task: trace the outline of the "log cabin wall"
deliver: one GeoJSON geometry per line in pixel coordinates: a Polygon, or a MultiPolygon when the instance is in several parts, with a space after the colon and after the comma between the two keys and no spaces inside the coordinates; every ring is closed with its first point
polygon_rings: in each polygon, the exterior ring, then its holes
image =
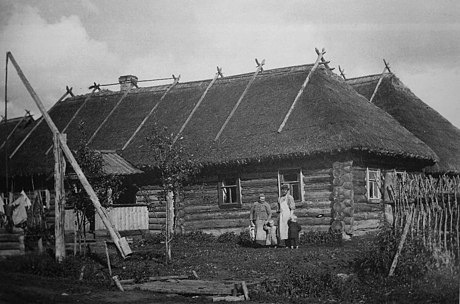
{"type": "Polygon", "coordinates": [[[299,216],[298,222],[302,225],[303,231],[325,231],[329,230],[332,218],[332,212],[331,214],[333,188],[332,181],[333,181],[332,168],[328,167],[329,168],[317,169],[302,169],[304,186],[304,201],[300,203],[296,203],[296,215],[299,216]]]}
{"type": "MultiPolygon", "coordinates": [[[[272,209],[272,218],[276,219],[277,202],[279,193],[278,169],[273,166],[247,169],[238,174],[240,178],[242,202],[240,206],[227,208],[218,204],[218,184],[219,180],[217,175],[207,175],[206,178],[195,184],[184,188],[181,194],[179,203],[176,210],[176,232],[186,233],[194,231],[200,231],[217,235],[227,232],[239,233],[247,229],[250,224],[250,210],[252,206],[258,199],[260,193],[264,194],[272,209]]],[[[303,231],[328,231],[333,217],[331,212],[333,193],[333,174],[332,162],[325,168],[305,168],[301,170],[303,195],[303,201],[296,202],[296,214],[303,231]]],[[[148,186],[137,193],[137,203],[149,204],[149,230],[154,233],[160,233],[165,227],[165,206],[160,187],[148,186]]],[[[289,163],[289,168],[296,167],[289,163]]],[[[287,166],[280,166],[280,170],[287,166]]]]}
{"type": "Polygon", "coordinates": [[[375,231],[380,227],[383,218],[383,206],[381,200],[368,200],[367,195],[366,167],[357,166],[353,166],[352,172],[353,172],[354,205],[354,222],[352,226],[352,231],[353,235],[358,236],[375,231]]]}

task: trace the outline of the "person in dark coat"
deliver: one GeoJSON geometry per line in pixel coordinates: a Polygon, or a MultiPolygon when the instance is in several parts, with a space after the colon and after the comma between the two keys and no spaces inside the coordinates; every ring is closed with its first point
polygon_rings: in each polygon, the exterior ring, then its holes
{"type": "Polygon", "coordinates": [[[299,234],[301,230],[301,225],[297,223],[297,217],[294,215],[292,215],[289,220],[288,223],[288,243],[291,249],[298,249],[299,239],[299,234]]]}

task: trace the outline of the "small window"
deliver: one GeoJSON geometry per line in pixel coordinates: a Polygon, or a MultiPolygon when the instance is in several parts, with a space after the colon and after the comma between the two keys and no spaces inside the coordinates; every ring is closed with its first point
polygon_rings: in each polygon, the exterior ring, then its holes
{"type": "Polygon", "coordinates": [[[241,196],[241,187],[239,178],[224,178],[219,183],[219,206],[240,206],[242,201],[241,196]]]}
{"type": "MultiPolygon", "coordinates": [[[[300,168],[299,170],[281,171],[279,174],[280,187],[283,184],[288,184],[290,189],[290,195],[293,196],[294,200],[297,201],[301,201],[303,200],[302,189],[302,174],[300,168]]],[[[281,193],[281,189],[279,189],[280,194],[281,193]]]]}
{"type": "Polygon", "coordinates": [[[380,192],[381,187],[381,183],[380,170],[372,169],[367,168],[367,195],[368,199],[381,199],[381,190],[380,192]]]}

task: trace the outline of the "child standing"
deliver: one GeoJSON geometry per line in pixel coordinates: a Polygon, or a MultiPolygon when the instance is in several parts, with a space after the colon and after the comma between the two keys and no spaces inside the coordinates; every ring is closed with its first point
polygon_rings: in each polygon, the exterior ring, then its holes
{"type": "Polygon", "coordinates": [[[299,238],[299,234],[301,230],[301,225],[297,223],[297,217],[294,215],[292,215],[289,220],[288,223],[288,239],[289,245],[291,249],[295,248],[298,249],[299,238]]]}
{"type": "Polygon", "coordinates": [[[274,220],[270,220],[265,224],[264,228],[267,232],[266,243],[267,246],[276,246],[277,244],[277,228],[274,224],[274,220]]]}

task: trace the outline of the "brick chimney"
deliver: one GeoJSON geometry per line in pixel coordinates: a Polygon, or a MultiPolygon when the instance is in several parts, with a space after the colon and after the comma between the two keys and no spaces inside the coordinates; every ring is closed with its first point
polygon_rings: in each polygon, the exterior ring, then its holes
{"type": "Polygon", "coordinates": [[[134,87],[138,87],[137,86],[138,77],[137,77],[133,75],[123,75],[125,76],[120,76],[118,80],[120,84],[120,91],[124,92],[125,91],[134,87]]]}

